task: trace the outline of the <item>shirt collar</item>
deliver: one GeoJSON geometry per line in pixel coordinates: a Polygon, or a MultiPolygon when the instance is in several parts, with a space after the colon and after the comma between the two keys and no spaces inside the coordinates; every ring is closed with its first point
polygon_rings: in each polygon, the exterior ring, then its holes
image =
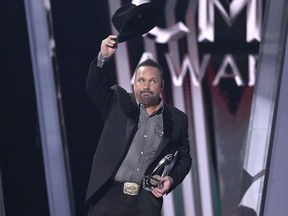
{"type": "MultiPolygon", "coordinates": [[[[159,97],[160,102],[159,103],[159,108],[154,112],[156,113],[160,111],[161,111],[161,115],[163,113],[164,107],[164,103],[162,99],[160,98],[159,97]]],[[[142,104],[136,99],[137,104],[140,108],[140,106],[144,108],[145,108],[143,104],[142,104]]]]}

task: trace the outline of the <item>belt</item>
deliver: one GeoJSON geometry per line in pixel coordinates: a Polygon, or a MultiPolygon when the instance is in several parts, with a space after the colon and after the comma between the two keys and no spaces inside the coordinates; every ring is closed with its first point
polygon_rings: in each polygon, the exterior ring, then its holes
{"type": "Polygon", "coordinates": [[[121,187],[123,189],[123,193],[128,195],[135,196],[133,195],[137,195],[139,194],[140,186],[139,184],[132,182],[122,182],[124,183],[114,181],[114,184],[121,187]]]}

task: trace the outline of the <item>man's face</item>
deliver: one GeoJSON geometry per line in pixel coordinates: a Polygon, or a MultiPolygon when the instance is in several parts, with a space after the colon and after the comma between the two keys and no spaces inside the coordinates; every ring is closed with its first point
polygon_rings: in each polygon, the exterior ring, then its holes
{"type": "Polygon", "coordinates": [[[157,68],[149,66],[140,66],[136,72],[134,84],[134,92],[136,99],[146,107],[158,105],[160,95],[162,91],[163,86],[163,82],[161,79],[160,72],[157,68]]]}

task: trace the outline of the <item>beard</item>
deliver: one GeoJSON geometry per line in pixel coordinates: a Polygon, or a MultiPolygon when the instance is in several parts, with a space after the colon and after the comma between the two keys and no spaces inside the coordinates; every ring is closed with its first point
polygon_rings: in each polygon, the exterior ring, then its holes
{"type": "Polygon", "coordinates": [[[141,102],[144,106],[148,107],[146,106],[150,106],[157,105],[159,101],[159,97],[155,97],[152,92],[148,91],[144,91],[140,92],[140,104],[141,102]]]}

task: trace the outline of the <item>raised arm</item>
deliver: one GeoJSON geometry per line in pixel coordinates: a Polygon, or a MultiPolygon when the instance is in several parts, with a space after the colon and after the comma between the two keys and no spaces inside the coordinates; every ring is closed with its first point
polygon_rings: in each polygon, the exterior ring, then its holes
{"type": "Polygon", "coordinates": [[[103,40],[101,44],[100,51],[97,58],[92,63],[89,70],[88,75],[86,82],[86,88],[89,95],[94,104],[97,108],[102,114],[104,117],[107,110],[107,106],[112,103],[113,97],[111,96],[112,92],[108,84],[108,80],[110,71],[105,70],[105,65],[116,51],[117,49],[117,36],[110,35],[103,40]]]}

